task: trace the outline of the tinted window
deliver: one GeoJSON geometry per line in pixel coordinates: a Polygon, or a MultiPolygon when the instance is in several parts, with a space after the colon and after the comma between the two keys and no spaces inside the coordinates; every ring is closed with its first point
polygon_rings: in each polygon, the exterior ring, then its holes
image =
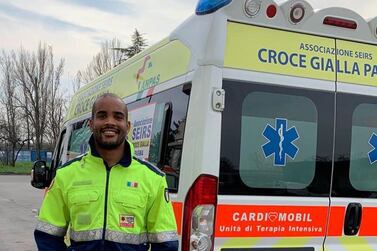
{"type": "Polygon", "coordinates": [[[165,108],[168,104],[166,103],[149,103],[149,104],[140,106],[129,111],[129,119],[131,126],[128,138],[133,143],[135,151],[135,155],[139,158],[148,160],[149,162],[157,164],[159,155],[161,148],[161,137],[164,131],[163,131],[167,116],[165,108]]]}
{"type": "Polygon", "coordinates": [[[350,94],[338,94],[337,101],[337,123],[336,138],[334,179],[333,192],[333,196],[348,197],[377,197],[377,154],[376,150],[377,144],[377,102],[376,98],[366,96],[350,94]]]}
{"type": "Polygon", "coordinates": [[[317,140],[317,111],[315,106],[309,98],[299,96],[265,92],[252,92],[245,96],[242,105],[241,130],[240,167],[240,176],[242,180],[247,186],[255,188],[284,188],[303,189],[311,183],[314,177],[315,171],[315,160],[317,140]],[[299,111],[296,107],[300,107],[299,111]]]}
{"type": "Polygon", "coordinates": [[[324,92],[270,86],[248,83],[225,81],[224,86],[226,94],[226,104],[222,119],[222,129],[220,171],[220,194],[276,195],[311,196],[328,196],[330,188],[331,164],[333,133],[333,109],[334,99],[333,94],[324,92]]]}
{"type": "Polygon", "coordinates": [[[84,120],[76,123],[72,126],[72,130],[69,142],[68,151],[67,156],[68,154],[68,158],[67,161],[68,161],[76,157],[81,154],[86,153],[89,148],[89,144],[88,144],[90,136],[92,134],[90,130],[88,120],[84,120]]]}
{"type": "Polygon", "coordinates": [[[172,192],[176,192],[178,188],[179,177],[184,133],[191,85],[185,84],[145,98],[127,105],[130,111],[131,131],[128,138],[133,142],[135,148],[135,152],[138,157],[146,159],[157,166],[166,173],[169,188],[172,192]]]}
{"type": "Polygon", "coordinates": [[[64,128],[61,133],[59,137],[58,144],[55,149],[56,152],[54,152],[54,159],[52,160],[51,167],[53,171],[56,167],[61,165],[62,163],[62,158],[64,150],[64,139],[66,136],[66,129],[64,128]]]}

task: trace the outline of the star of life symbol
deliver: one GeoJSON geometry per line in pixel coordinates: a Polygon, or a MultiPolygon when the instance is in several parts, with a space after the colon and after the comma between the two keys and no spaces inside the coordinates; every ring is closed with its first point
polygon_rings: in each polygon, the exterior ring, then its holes
{"type": "Polygon", "coordinates": [[[368,156],[370,164],[372,164],[376,162],[377,160],[377,135],[374,133],[373,133],[370,138],[368,142],[373,148],[369,153],[368,151],[368,156]]]}
{"type": "Polygon", "coordinates": [[[262,150],[264,154],[265,158],[267,158],[274,154],[274,166],[286,166],[286,160],[287,154],[293,161],[296,156],[299,149],[293,142],[299,138],[298,132],[295,126],[287,129],[288,120],[281,118],[275,118],[276,127],[275,128],[268,123],[263,132],[263,136],[270,141],[262,145],[262,150]]]}

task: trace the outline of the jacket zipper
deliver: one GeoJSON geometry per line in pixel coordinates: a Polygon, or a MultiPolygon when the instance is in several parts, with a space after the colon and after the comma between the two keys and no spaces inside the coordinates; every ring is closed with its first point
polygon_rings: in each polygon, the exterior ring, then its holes
{"type": "Polygon", "coordinates": [[[106,232],[107,218],[107,213],[108,195],[108,189],[109,183],[110,169],[105,161],[104,162],[106,169],[106,180],[105,193],[105,197],[104,214],[104,222],[103,226],[102,243],[102,250],[104,250],[105,246],[105,236],[106,232]]]}

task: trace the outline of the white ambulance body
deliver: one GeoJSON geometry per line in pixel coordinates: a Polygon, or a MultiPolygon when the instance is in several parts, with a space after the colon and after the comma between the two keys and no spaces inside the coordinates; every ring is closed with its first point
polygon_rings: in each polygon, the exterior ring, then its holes
{"type": "Polygon", "coordinates": [[[181,250],[268,251],[377,251],[377,18],[367,21],[351,10],[339,7],[314,11],[308,3],[302,0],[293,0],[279,4],[269,0],[199,1],[197,13],[201,14],[193,16],[172,32],[168,38],[130,59],[81,89],[75,95],[54,156],[52,169],[86,151],[90,132],[87,126],[93,100],[103,92],[112,92],[119,94],[129,106],[132,128],[128,139],[134,143],[136,156],[149,160],[166,172],[177,221],[181,250]]]}

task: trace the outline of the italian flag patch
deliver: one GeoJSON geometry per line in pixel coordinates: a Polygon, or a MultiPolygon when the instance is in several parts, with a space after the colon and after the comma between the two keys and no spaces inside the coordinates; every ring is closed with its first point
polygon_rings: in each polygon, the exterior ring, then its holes
{"type": "Polygon", "coordinates": [[[138,183],[136,182],[127,181],[127,187],[131,187],[136,188],[138,187],[138,183]]]}

